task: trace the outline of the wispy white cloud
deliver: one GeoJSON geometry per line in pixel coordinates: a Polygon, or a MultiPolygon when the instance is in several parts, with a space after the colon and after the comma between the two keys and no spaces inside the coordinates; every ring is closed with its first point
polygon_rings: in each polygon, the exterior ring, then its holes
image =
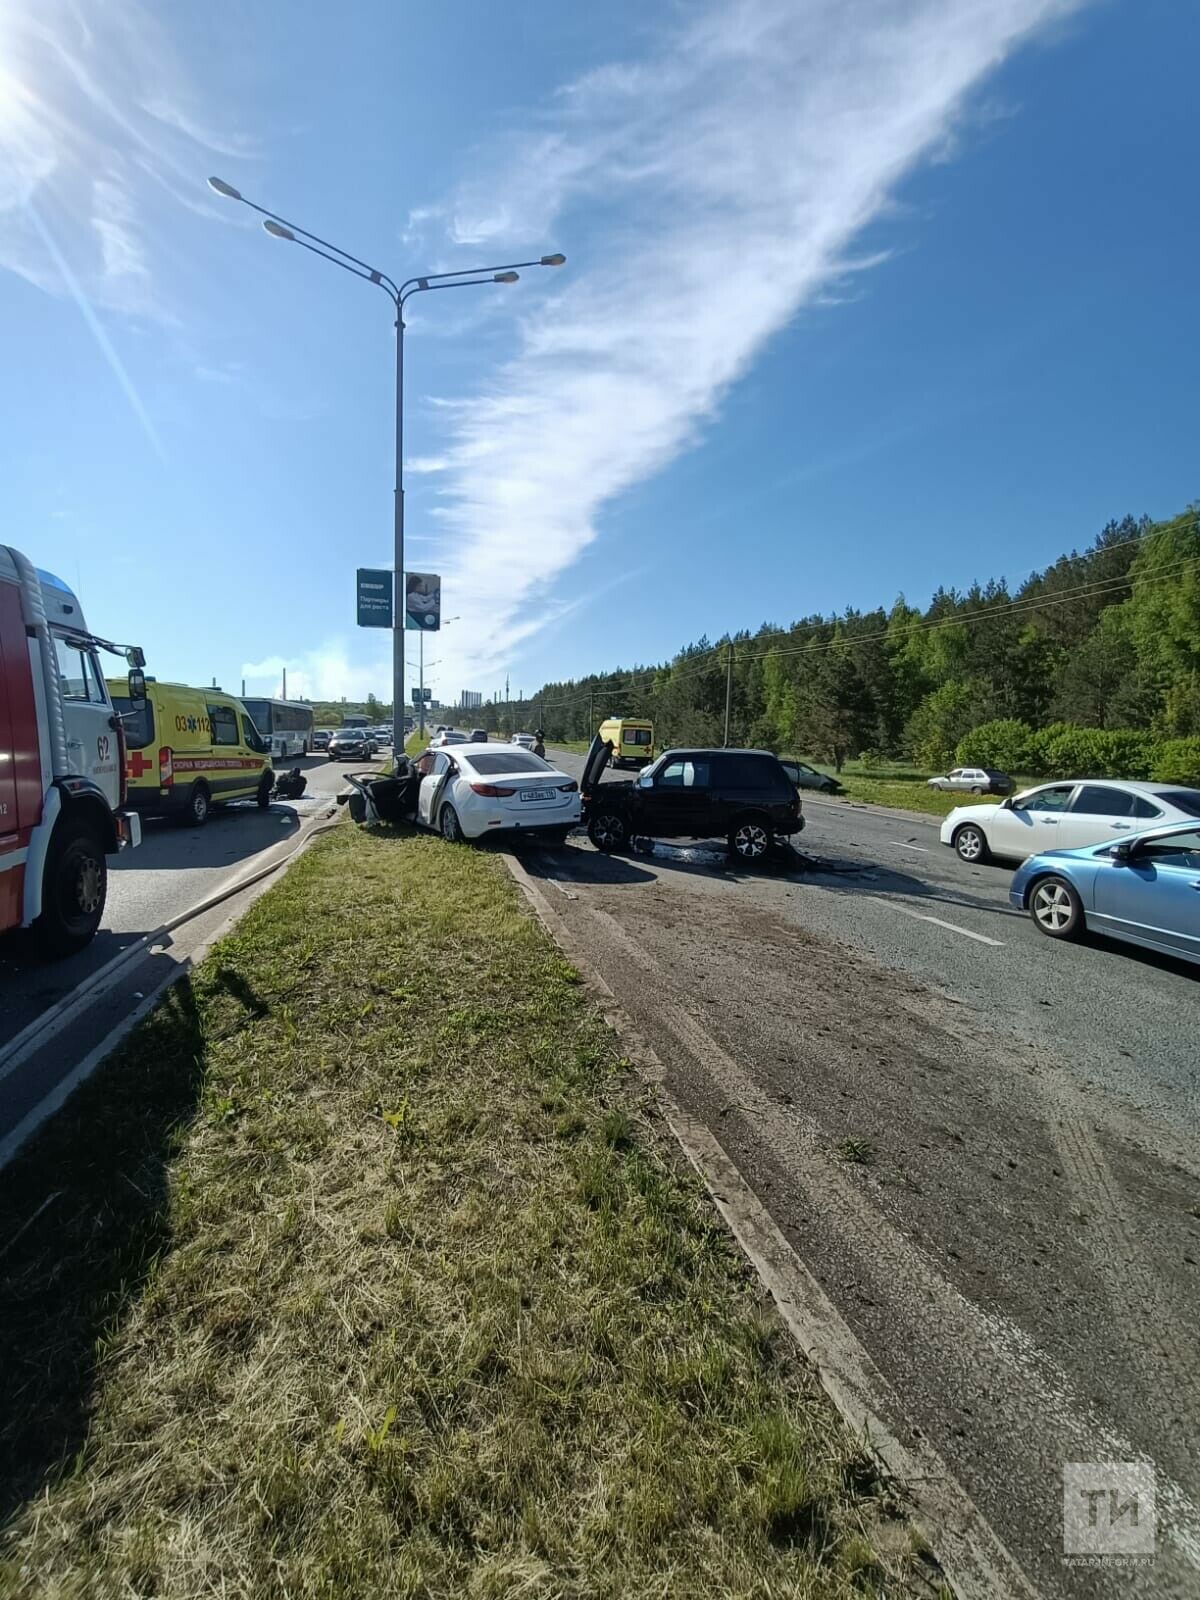
{"type": "Polygon", "coordinates": [[[448,239],[516,255],[558,246],[573,252],[568,277],[532,286],[539,303],[520,326],[520,351],[478,395],[439,407],[448,467],[439,479],[440,503],[431,510],[444,535],[447,602],[465,616],[457,647],[463,675],[492,668],[554,617],[545,593],[593,540],[604,503],[667,465],[713,419],[729,387],[804,304],[836,298],[848,275],[879,265],[882,255],[855,258],[855,242],[868,225],[890,214],[897,184],[919,163],[944,154],[974,92],[1020,44],[1078,8],[1079,0],[721,0],[686,20],[643,61],[610,63],[559,90],[532,140],[525,129],[453,197],[420,213],[422,229],[438,217],[448,239]]]}

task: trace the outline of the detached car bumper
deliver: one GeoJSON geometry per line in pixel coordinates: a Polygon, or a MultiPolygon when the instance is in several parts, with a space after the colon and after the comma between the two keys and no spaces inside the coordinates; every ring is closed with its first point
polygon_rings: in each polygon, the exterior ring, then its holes
{"type": "Polygon", "coordinates": [[[134,811],[118,811],[115,815],[115,823],[119,849],[140,847],[142,840],[141,817],[134,811]]]}

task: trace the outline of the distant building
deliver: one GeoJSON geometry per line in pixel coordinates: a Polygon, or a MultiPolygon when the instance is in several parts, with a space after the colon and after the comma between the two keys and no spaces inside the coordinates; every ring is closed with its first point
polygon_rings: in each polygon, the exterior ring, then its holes
{"type": "Polygon", "coordinates": [[[466,710],[473,710],[481,707],[483,698],[481,692],[469,691],[462,691],[460,697],[460,708],[466,710]]]}

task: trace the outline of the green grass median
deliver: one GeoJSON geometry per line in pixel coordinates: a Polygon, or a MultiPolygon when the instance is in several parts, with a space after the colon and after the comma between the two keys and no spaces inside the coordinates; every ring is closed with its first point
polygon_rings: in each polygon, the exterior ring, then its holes
{"type": "Polygon", "coordinates": [[[571,968],[524,906],[496,855],[347,824],[317,842],[0,1177],[2,1331],[0,1335],[0,1592],[42,1595],[416,1596],[841,1596],[930,1592],[919,1546],[805,1369],[571,968]]]}

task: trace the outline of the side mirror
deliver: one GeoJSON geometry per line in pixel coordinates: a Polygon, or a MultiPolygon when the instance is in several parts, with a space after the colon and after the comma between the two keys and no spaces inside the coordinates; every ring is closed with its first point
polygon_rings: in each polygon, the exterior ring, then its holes
{"type": "Polygon", "coordinates": [[[1001,809],[1010,810],[1013,808],[1013,796],[1008,796],[1003,799],[1001,803],[1001,809]]]}
{"type": "Polygon", "coordinates": [[[131,669],[128,675],[128,697],[132,703],[144,702],[146,698],[146,680],[144,672],[140,666],[131,669]]]}
{"type": "Polygon", "coordinates": [[[1110,857],[1115,864],[1127,864],[1133,858],[1135,851],[1134,842],[1130,840],[1122,840],[1113,847],[1110,853],[1110,857]]]}
{"type": "Polygon", "coordinates": [[[641,773],[638,778],[638,787],[649,788],[653,786],[653,779],[648,773],[641,773]]]}

